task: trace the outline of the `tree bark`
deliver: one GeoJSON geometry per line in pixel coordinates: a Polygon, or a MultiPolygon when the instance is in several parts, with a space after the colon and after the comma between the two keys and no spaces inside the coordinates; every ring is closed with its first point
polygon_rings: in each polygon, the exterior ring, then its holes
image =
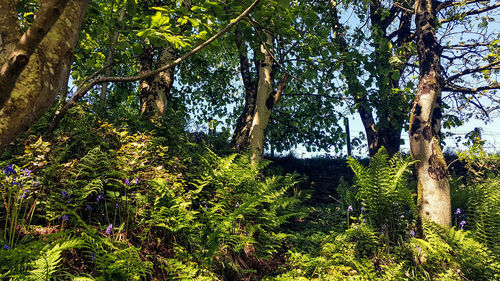
{"type": "MultiPolygon", "coordinates": [[[[117,44],[119,35],[116,24],[113,24],[114,31],[111,40],[109,47],[108,53],[106,58],[104,75],[107,76],[111,76],[112,70],[112,66],[114,58],[115,46],[117,44]]],[[[109,83],[106,82],[102,84],[102,86],[100,96],[100,102],[103,103],[106,101],[106,97],[109,83]]],[[[120,12],[118,23],[122,22],[125,16],[126,12],[126,7],[124,6],[120,12]]],[[[114,20],[113,23],[115,23],[114,20]]]]}
{"type": "Polygon", "coordinates": [[[446,227],[451,226],[451,214],[450,191],[447,166],[440,145],[441,97],[443,79],[441,74],[440,57],[442,50],[435,36],[436,22],[436,11],[431,0],[416,0],[415,5],[416,25],[417,47],[419,59],[419,82],[415,99],[411,113],[409,137],[412,157],[417,160],[416,167],[418,179],[418,205],[421,216],[446,227]]]}
{"type": "Polygon", "coordinates": [[[252,77],[248,55],[248,49],[241,30],[237,28],[235,31],[235,40],[238,50],[240,67],[240,71],[245,91],[245,102],[244,109],[237,121],[234,133],[232,139],[232,146],[237,150],[243,150],[248,148],[250,142],[249,133],[252,125],[255,112],[257,96],[257,80],[252,77]]]}
{"type": "MultiPolygon", "coordinates": [[[[388,61],[392,54],[392,50],[383,43],[390,42],[391,36],[387,34],[388,28],[398,13],[400,13],[398,29],[394,33],[397,38],[393,44],[395,49],[412,40],[410,31],[412,14],[397,5],[393,5],[386,14],[379,1],[371,1],[369,7],[369,14],[375,46],[375,73],[371,73],[376,80],[380,98],[375,101],[371,100],[363,85],[359,82],[358,77],[359,70],[357,65],[347,61],[343,65],[343,71],[347,80],[349,94],[353,96],[356,103],[358,112],[364,126],[370,156],[374,156],[383,145],[391,156],[399,151],[401,142],[401,134],[405,120],[403,113],[409,111],[409,105],[404,106],[400,112],[396,110],[404,104],[404,97],[392,93],[393,88],[399,88],[399,79],[392,78],[392,74],[396,71],[403,73],[405,63],[410,57],[410,52],[405,52],[402,67],[394,66],[388,61]],[[373,117],[376,111],[377,120],[373,117]],[[390,68],[389,75],[385,72],[390,68]],[[395,103],[398,107],[394,108],[395,103]]],[[[349,44],[343,36],[343,29],[338,19],[337,2],[331,0],[334,32],[341,53],[350,53],[349,44]]]]}
{"type": "MultiPolygon", "coordinates": [[[[174,81],[175,67],[172,67],[152,77],[140,81],[140,102],[141,114],[152,121],[162,119],[165,113],[168,99],[174,81]]],[[[160,51],[156,65],[160,66],[164,65],[173,60],[174,60],[177,52],[174,48],[167,46],[160,49],[160,51]]],[[[149,49],[141,58],[141,73],[152,70],[154,53],[149,49]]]]}
{"type": "MultiPolygon", "coordinates": [[[[0,111],[0,147],[4,147],[12,141],[23,131],[27,129],[43,115],[53,103],[65,79],[63,74],[70,66],[73,58],[73,54],[85,13],[89,4],[90,0],[70,0],[59,18],[33,51],[24,69],[19,75],[11,92],[11,97],[0,111]]],[[[11,47],[5,40],[1,46],[2,52],[1,63],[6,61],[4,49],[11,47]]],[[[18,24],[6,26],[1,22],[2,29],[18,29],[18,24]]],[[[9,17],[7,24],[14,24],[13,19],[9,17]]],[[[4,13],[9,13],[1,9],[2,19],[4,13]]],[[[8,37],[11,45],[13,37],[8,37]]],[[[0,8],[3,8],[3,3],[0,8]]]]}
{"type": "Polygon", "coordinates": [[[266,42],[261,42],[260,47],[260,51],[264,56],[264,60],[261,61],[259,67],[259,77],[257,89],[257,96],[255,112],[249,134],[250,138],[249,148],[251,152],[251,158],[253,163],[257,163],[261,161],[263,157],[263,153],[265,133],[274,104],[274,100],[272,95],[273,87],[273,81],[272,72],[273,60],[271,52],[273,49],[273,36],[268,31],[264,31],[266,38],[266,42]],[[270,103],[269,100],[273,100],[270,103]]]}

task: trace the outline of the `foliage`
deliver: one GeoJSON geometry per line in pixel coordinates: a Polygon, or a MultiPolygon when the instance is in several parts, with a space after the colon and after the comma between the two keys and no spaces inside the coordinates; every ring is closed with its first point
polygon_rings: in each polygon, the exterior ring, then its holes
{"type": "Polygon", "coordinates": [[[413,163],[397,154],[390,159],[386,151],[383,147],[371,160],[369,166],[365,167],[353,158],[348,159],[348,163],[355,173],[355,185],[359,190],[356,195],[362,206],[362,217],[371,225],[380,231],[391,240],[408,235],[408,228],[414,227],[415,221],[416,207],[412,189],[410,189],[408,180],[409,168],[413,163]]]}
{"type": "MultiPolygon", "coordinates": [[[[84,277],[74,264],[80,259],[83,272],[97,280],[138,280],[150,277],[153,271],[173,279],[218,278],[223,275],[232,274],[236,276],[251,274],[257,270],[253,265],[241,263],[241,259],[262,260],[274,257],[281,250],[288,235],[280,231],[280,226],[303,213],[298,207],[303,196],[295,188],[299,181],[296,175],[277,175],[266,177],[260,172],[267,164],[254,167],[247,155],[232,155],[220,157],[203,146],[213,142],[209,139],[198,144],[196,137],[185,135],[185,142],[171,142],[162,137],[147,133],[130,133],[109,123],[99,121],[87,127],[87,133],[66,136],[58,135],[46,140],[30,136],[23,154],[16,157],[19,164],[31,168],[34,172],[9,165],[4,172],[9,186],[14,179],[28,186],[35,182],[34,173],[45,175],[39,180],[45,188],[35,192],[36,188],[32,187],[29,191],[38,194],[38,207],[30,214],[34,217],[32,227],[22,219],[6,237],[12,241],[11,234],[23,237],[16,243],[5,242],[2,258],[6,265],[0,272],[12,278],[32,278],[25,274],[32,273],[34,280],[60,276],[84,277]],[[63,147],[70,141],[86,144],[78,150],[70,151],[63,147]],[[29,249],[30,255],[13,256],[19,250],[29,249]],[[53,244],[44,244],[44,238],[55,234],[53,244]],[[11,269],[7,266],[18,263],[11,269]],[[23,231],[18,233],[22,225],[23,231]],[[47,260],[46,266],[41,265],[47,260]]],[[[12,193],[11,199],[21,198],[22,188],[4,190],[12,193]]],[[[16,206],[24,212],[26,203],[19,201],[16,206]]],[[[82,118],[78,122],[87,123],[90,119],[82,118]]],[[[0,222],[12,224],[11,218],[0,222]]]]}

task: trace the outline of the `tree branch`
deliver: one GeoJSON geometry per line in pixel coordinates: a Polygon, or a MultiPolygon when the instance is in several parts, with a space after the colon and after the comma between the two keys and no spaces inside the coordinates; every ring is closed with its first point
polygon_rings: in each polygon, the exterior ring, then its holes
{"type": "Polygon", "coordinates": [[[474,15],[489,11],[497,8],[500,7],[500,1],[499,1],[493,5],[485,7],[480,9],[470,10],[466,12],[462,13],[440,20],[439,23],[446,23],[455,20],[457,20],[466,16],[474,15]]]}
{"type": "Polygon", "coordinates": [[[441,91],[453,92],[472,93],[476,93],[482,91],[500,89],[500,84],[495,84],[473,88],[469,88],[451,84],[451,85],[443,87],[441,91]]]}
{"type": "Polygon", "coordinates": [[[189,57],[197,53],[217,39],[227,32],[230,29],[234,26],[246,16],[256,7],[260,0],[255,0],[246,10],[228,24],[228,25],[213,36],[190,51],[172,62],[152,71],[147,71],[142,74],[134,76],[124,77],[120,76],[116,77],[97,77],[93,79],[86,85],[78,89],[71,99],[57,112],[46,133],[49,134],[53,131],[67,111],[76,104],[77,101],[82,97],[94,86],[101,83],[110,82],[132,82],[142,80],[156,75],[166,70],[178,65],[189,57]]]}
{"type": "Polygon", "coordinates": [[[446,79],[444,84],[446,85],[450,83],[454,80],[465,75],[466,75],[482,71],[488,69],[490,69],[497,65],[500,65],[500,61],[496,61],[489,64],[473,69],[467,69],[461,72],[451,76],[447,79],[446,79]]]}
{"type": "Polygon", "coordinates": [[[40,43],[45,37],[51,28],[59,18],[67,4],[69,0],[51,0],[41,5],[40,9],[36,16],[32,25],[21,37],[17,43],[16,46],[7,57],[7,61],[3,64],[0,70],[0,108],[1,110],[10,98],[13,89],[14,89],[17,79],[28,63],[31,56],[40,43]]]}

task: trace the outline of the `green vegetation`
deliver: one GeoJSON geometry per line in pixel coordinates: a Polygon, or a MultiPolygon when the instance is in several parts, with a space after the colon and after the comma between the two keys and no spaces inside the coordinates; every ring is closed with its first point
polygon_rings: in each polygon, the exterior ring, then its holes
{"type": "Polygon", "coordinates": [[[500,39],[493,25],[500,17],[500,1],[373,0],[351,1],[287,0],[0,0],[0,280],[228,280],[500,280],[500,155],[486,153],[480,127],[465,135],[468,149],[455,156],[443,156],[444,146],[454,127],[474,117],[488,121],[499,114],[500,39]],[[341,152],[346,144],[348,157],[301,159],[279,156],[299,146],[310,152],[341,152]],[[349,121],[355,113],[365,130],[355,137],[350,137],[349,121]],[[402,134],[409,134],[410,156],[401,152],[402,134]],[[367,155],[365,159],[351,158],[353,149],[367,155]]]}
{"type": "MultiPolygon", "coordinates": [[[[487,155],[477,146],[459,156],[469,171],[454,182],[455,227],[447,229],[425,220],[420,229],[417,222],[420,218],[416,210],[415,181],[411,175],[412,161],[397,154],[391,158],[382,148],[366,166],[351,158],[347,162],[354,173],[354,178],[340,179],[337,191],[340,197],[333,203],[316,205],[309,199],[308,180],[293,174],[284,174],[281,168],[265,162],[253,166],[248,155],[231,153],[222,139],[198,133],[179,133],[176,138],[167,138],[152,132],[128,132],[130,126],[120,127],[98,119],[93,113],[81,113],[80,118],[67,122],[50,139],[31,134],[3,156],[1,222],[4,227],[1,238],[0,269],[3,278],[9,280],[240,280],[249,278],[259,280],[493,280],[500,277],[499,246],[498,177],[498,155],[487,155]],[[84,133],[76,128],[86,128],[84,133]]],[[[158,126],[156,132],[169,130],[158,126]]]]}

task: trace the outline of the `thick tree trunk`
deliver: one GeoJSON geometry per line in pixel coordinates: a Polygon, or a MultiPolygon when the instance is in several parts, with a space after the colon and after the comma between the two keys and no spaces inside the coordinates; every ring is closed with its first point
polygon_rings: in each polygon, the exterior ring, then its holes
{"type": "Polygon", "coordinates": [[[447,167],[439,142],[440,138],[441,98],[442,80],[440,62],[441,48],[435,36],[436,13],[432,5],[432,0],[416,0],[415,5],[417,45],[419,60],[419,84],[410,119],[410,144],[412,157],[417,161],[416,166],[418,181],[418,204],[420,215],[443,226],[451,226],[451,214],[450,191],[447,167]]]}
{"type": "MultiPolygon", "coordinates": [[[[22,132],[28,128],[44,114],[53,103],[62,85],[66,80],[62,74],[69,68],[73,59],[73,55],[84,16],[90,1],[76,0],[70,0],[62,14],[32,54],[26,66],[17,79],[10,98],[0,112],[0,147],[4,147],[12,141],[22,132]]],[[[4,15],[9,12],[2,10],[0,29],[2,36],[8,39],[7,41],[3,38],[0,46],[2,50],[0,62],[5,62],[5,48],[10,48],[13,41],[12,33],[19,33],[17,22],[12,26],[15,20],[9,16],[4,24],[4,15]],[[9,32],[9,36],[4,36],[3,29],[13,28],[14,32],[9,32]]],[[[3,0],[0,9],[5,8],[3,0]]]]}
{"type": "Polygon", "coordinates": [[[265,136],[265,133],[274,104],[274,100],[272,95],[273,89],[273,83],[272,70],[273,60],[271,52],[273,49],[273,37],[269,32],[265,31],[266,38],[266,42],[262,42],[260,46],[260,51],[264,56],[264,60],[261,61],[259,67],[259,77],[257,89],[257,98],[255,112],[249,134],[250,138],[249,148],[251,152],[252,162],[257,163],[262,160],[265,136]]]}
{"type": "MultiPolygon", "coordinates": [[[[168,100],[174,80],[175,67],[166,70],[151,78],[140,81],[140,102],[141,114],[145,117],[151,120],[158,120],[164,117],[168,100]]],[[[161,48],[156,65],[161,66],[166,64],[174,59],[177,51],[169,46],[161,48]]],[[[141,58],[141,72],[153,70],[152,69],[154,55],[152,50],[147,50],[141,58]]]]}

